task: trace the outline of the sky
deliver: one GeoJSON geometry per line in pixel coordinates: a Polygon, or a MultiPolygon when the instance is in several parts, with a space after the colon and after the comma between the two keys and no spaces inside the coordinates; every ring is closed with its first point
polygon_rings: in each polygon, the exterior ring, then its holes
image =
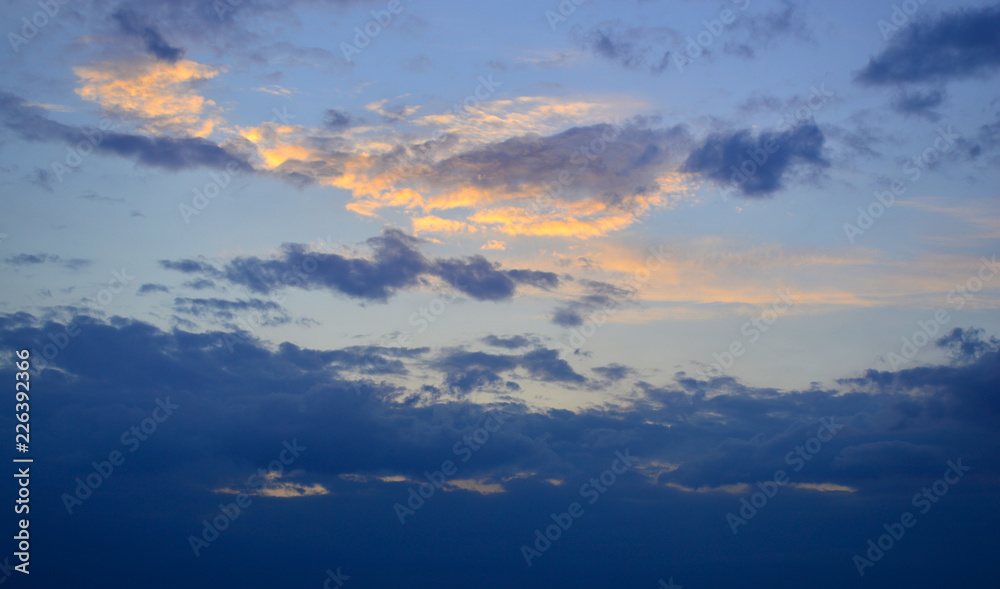
{"type": "Polygon", "coordinates": [[[510,587],[997,587],[1000,379],[1000,5],[989,2],[756,0],[574,0],[475,4],[425,0],[6,0],[0,13],[6,47],[0,49],[0,378],[15,388],[0,421],[14,440],[6,495],[11,505],[3,524],[14,536],[0,564],[0,581],[27,587],[510,587]]]}

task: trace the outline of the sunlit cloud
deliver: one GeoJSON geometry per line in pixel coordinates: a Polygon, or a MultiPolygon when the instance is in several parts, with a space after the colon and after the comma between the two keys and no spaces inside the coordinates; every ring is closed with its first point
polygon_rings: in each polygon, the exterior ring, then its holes
{"type": "Polygon", "coordinates": [[[197,84],[217,76],[223,69],[186,60],[172,62],[147,58],[125,61],[104,62],[73,68],[79,84],[76,92],[81,98],[98,104],[107,112],[135,119],[140,123],[139,131],[150,133],[204,137],[209,135],[224,122],[214,102],[202,96],[197,89],[197,84]]]}
{"type": "Polygon", "coordinates": [[[800,489],[822,492],[843,492],[854,493],[858,491],[858,488],[831,483],[790,483],[789,486],[800,489]]]}

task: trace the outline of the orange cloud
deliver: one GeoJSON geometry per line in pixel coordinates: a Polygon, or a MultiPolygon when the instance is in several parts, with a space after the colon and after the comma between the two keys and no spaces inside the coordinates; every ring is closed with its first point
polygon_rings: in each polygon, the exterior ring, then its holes
{"type": "Polygon", "coordinates": [[[143,58],[124,62],[106,62],[73,68],[80,84],[75,92],[83,99],[97,103],[107,111],[142,120],[141,131],[152,133],[179,134],[204,137],[212,133],[223,120],[215,108],[215,103],[196,92],[195,83],[217,76],[221,69],[187,60],[172,62],[143,58]]]}

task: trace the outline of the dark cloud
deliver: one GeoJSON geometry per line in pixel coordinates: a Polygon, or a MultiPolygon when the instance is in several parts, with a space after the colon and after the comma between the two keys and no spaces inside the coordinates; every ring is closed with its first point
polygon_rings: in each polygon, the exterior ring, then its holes
{"type": "Polygon", "coordinates": [[[568,362],[558,357],[558,351],[541,347],[524,354],[519,359],[519,364],[528,371],[531,376],[540,380],[550,382],[582,383],[586,381],[585,377],[575,372],[568,362]]]}
{"type": "Polygon", "coordinates": [[[169,293],[169,288],[164,285],[151,283],[146,283],[141,285],[136,294],[143,295],[159,292],[169,293]]]}
{"type": "Polygon", "coordinates": [[[563,306],[565,307],[560,307],[555,310],[551,319],[553,324],[563,327],[576,327],[582,325],[584,321],[584,317],[576,308],[563,306]]]}
{"type": "Polygon", "coordinates": [[[193,137],[185,138],[155,137],[115,133],[107,133],[101,143],[97,146],[97,150],[125,157],[134,158],[137,162],[170,170],[177,170],[198,167],[226,168],[230,163],[241,171],[251,171],[252,167],[243,156],[232,152],[206,139],[193,137]]]}
{"type": "Polygon", "coordinates": [[[981,76],[994,72],[1000,65],[1000,36],[996,35],[1000,27],[1000,6],[992,5],[973,8],[965,8],[941,14],[937,18],[920,20],[898,31],[891,39],[886,49],[870,59],[869,63],[857,75],[856,79],[863,84],[876,85],[904,83],[937,82],[981,76]]]}
{"type": "Polygon", "coordinates": [[[215,288],[215,283],[210,280],[202,278],[197,279],[193,280],[183,283],[183,286],[197,290],[203,290],[211,288],[215,288]]]}
{"type": "MultiPolygon", "coordinates": [[[[919,525],[865,576],[875,586],[987,586],[996,579],[992,557],[1000,546],[988,523],[1000,517],[995,492],[1000,460],[1000,400],[995,396],[1000,350],[974,330],[961,331],[973,350],[954,364],[866,374],[829,389],[780,391],[743,385],[731,378],[696,380],[680,375],[662,386],[638,383],[630,402],[576,410],[533,411],[518,403],[484,405],[462,400],[433,401],[435,387],[396,385],[409,375],[392,358],[422,358],[423,351],[376,348],[308,349],[285,343],[270,347],[250,341],[228,351],[224,333],[169,331],[128,319],[73,318],[69,341],[52,360],[44,361],[40,350],[70,326],[21,313],[0,316],[0,347],[33,350],[34,382],[46,392],[32,399],[32,425],[50,434],[32,439],[47,468],[32,471],[32,504],[58,507],[31,512],[35,541],[72,543],[60,566],[33,569],[40,587],[77,584],[79,570],[111,550],[128,565],[115,571],[115,582],[155,589],[203,584],[206,578],[244,585],[319,586],[330,568],[383,587],[411,583],[414,575],[435,586],[460,586],[471,577],[483,588],[606,585],[640,587],[673,576],[679,586],[800,588],[805,577],[820,589],[858,585],[852,559],[905,510],[916,514],[919,525]],[[186,541],[235,497],[215,491],[242,485],[247,476],[275,459],[292,439],[305,449],[280,480],[306,485],[322,484],[331,494],[291,499],[258,496],[196,561],[186,541]],[[121,434],[151,415],[159,398],[178,407],[69,517],[61,498],[121,446],[121,434]],[[402,527],[392,507],[449,458],[459,467],[455,478],[497,484],[504,492],[486,495],[453,486],[434,494],[402,527]],[[794,484],[839,485],[852,493],[783,486],[735,536],[725,519],[781,468],[794,484]],[[524,565],[519,549],[573,501],[583,502],[584,515],[531,568],[524,565]],[[911,507],[911,497],[941,478],[949,461],[970,468],[926,514],[911,507]],[[619,451],[632,456],[632,464],[591,506],[577,491],[610,467],[619,451]],[[487,412],[503,409],[506,421],[463,462],[455,449],[487,422],[487,412]],[[786,459],[826,425],[842,426],[797,472],[786,459]],[[269,558],[295,558],[296,566],[282,571],[266,566],[269,558]],[[350,375],[373,364],[373,356],[386,368],[359,380],[350,375]],[[197,567],[156,567],[164,562],[195,562],[197,567]],[[743,493],[718,488],[749,484],[743,493]],[[387,561],[409,563],[405,568],[384,566],[387,561]]],[[[438,359],[452,382],[511,391],[495,374],[533,367],[540,378],[564,378],[553,351],[540,350],[521,355],[489,355],[454,349],[438,359]]],[[[10,414],[0,416],[0,427],[14,428],[10,414]]]]}
{"type": "Polygon", "coordinates": [[[614,62],[627,69],[645,71],[656,74],[669,67],[671,53],[665,47],[681,42],[682,37],[678,32],[668,28],[658,27],[625,27],[620,21],[606,21],[587,31],[574,31],[576,44],[595,55],[614,62]]]}
{"type": "Polygon", "coordinates": [[[923,117],[931,121],[936,121],[941,117],[934,109],[942,105],[946,97],[945,91],[941,89],[934,89],[925,91],[901,89],[892,99],[891,107],[900,114],[923,117]]]}
{"type": "Polygon", "coordinates": [[[504,337],[492,335],[488,335],[481,340],[489,346],[500,347],[510,349],[515,349],[531,345],[533,341],[526,337],[520,335],[508,337],[504,337]]]}
{"type": "MultiPolygon", "coordinates": [[[[548,196],[554,200],[575,201],[593,199],[609,205],[614,210],[632,210],[646,195],[656,193],[660,188],[656,179],[689,143],[684,127],[653,128],[653,120],[637,119],[618,123],[575,127],[551,136],[526,135],[509,139],[442,159],[421,170],[415,180],[436,187],[474,186],[481,189],[495,189],[513,194],[523,193],[525,186],[557,186],[560,170],[571,171],[572,181],[570,186],[548,196]]],[[[447,142],[438,142],[433,149],[448,148],[447,142]]]]}
{"type": "Polygon", "coordinates": [[[476,255],[463,259],[454,259],[439,260],[428,269],[428,273],[435,275],[462,292],[478,300],[503,300],[511,298],[514,294],[518,284],[525,284],[543,289],[550,289],[559,285],[559,278],[555,273],[529,270],[501,270],[499,264],[492,262],[481,256],[476,255]]]}
{"type": "Polygon", "coordinates": [[[576,299],[561,305],[554,310],[551,320],[555,325],[568,328],[581,326],[590,315],[600,312],[608,313],[618,309],[621,304],[634,296],[635,292],[606,282],[583,279],[578,282],[585,288],[586,293],[576,299]]]}
{"type": "Polygon", "coordinates": [[[276,259],[265,260],[254,257],[234,258],[220,270],[206,263],[193,260],[161,261],[162,267],[188,273],[197,273],[209,278],[220,279],[249,288],[253,292],[264,294],[286,287],[327,290],[366,300],[384,302],[397,292],[425,284],[425,276],[438,277],[449,285],[475,299],[497,301],[511,298],[520,284],[546,289],[560,285],[558,276],[552,273],[520,269],[506,270],[478,255],[466,258],[428,259],[417,249],[422,240],[388,227],[381,236],[366,241],[373,253],[371,258],[352,258],[334,254],[311,252],[302,244],[285,244],[276,259]]]}
{"type": "MultiPolygon", "coordinates": [[[[32,514],[32,528],[76,547],[62,556],[64,566],[32,569],[42,587],[78,583],[77,571],[111,549],[130,566],[118,568],[114,580],[155,589],[199,585],[207,578],[228,579],[231,583],[291,586],[323,585],[323,570],[336,569],[379,586],[406,584],[416,574],[433,586],[458,586],[473,576],[483,588],[610,584],[639,587],[673,575],[678,584],[706,587],[801,587],[801,579],[823,569],[818,589],[858,584],[851,558],[910,506],[910,498],[942,476],[949,460],[971,468],[878,566],[865,573],[876,586],[988,586],[996,577],[991,557],[1000,545],[986,523],[1000,517],[994,494],[1000,461],[1000,403],[995,394],[1000,352],[989,345],[964,363],[865,375],[830,390],[784,391],[747,387],[728,377],[699,382],[682,376],[665,386],[639,385],[631,403],[578,410],[532,411],[520,404],[484,405],[466,401],[433,401],[433,387],[406,388],[389,382],[406,374],[399,366],[361,382],[345,376],[370,363],[364,355],[421,357],[417,351],[352,348],[316,351],[285,343],[272,347],[249,342],[227,351],[224,334],[166,331],[121,317],[107,322],[77,316],[68,345],[34,378],[46,391],[33,400],[32,425],[50,434],[32,440],[48,466],[32,473],[32,504],[59,506],[32,514]],[[258,496],[196,561],[185,539],[235,497],[213,491],[242,484],[257,468],[266,467],[292,439],[305,449],[281,480],[329,488],[330,495],[291,499],[258,496]],[[120,445],[121,433],[150,416],[160,399],[178,407],[70,517],[61,498],[120,445]],[[435,494],[401,527],[393,509],[423,477],[449,459],[458,464],[457,478],[498,483],[505,492],[486,496],[456,487],[435,494]],[[780,468],[795,483],[846,485],[853,493],[782,487],[734,537],[725,518],[780,468]],[[582,501],[585,514],[531,567],[524,566],[519,547],[572,501],[582,501]],[[627,450],[634,463],[592,506],[577,491],[627,450]],[[843,427],[797,472],[785,456],[817,434],[825,419],[843,427]],[[464,463],[455,451],[498,408],[508,417],[464,463]],[[278,571],[262,563],[294,556],[297,567],[278,571]],[[751,487],[741,494],[711,489],[740,483],[751,487]],[[165,560],[198,566],[156,568],[165,560]],[[384,566],[386,561],[411,563],[404,569],[384,566]],[[441,556],[440,538],[448,538],[448,554],[441,556]],[[663,553],[677,560],[664,566],[663,553]]],[[[466,371],[452,381],[508,388],[490,374],[533,365],[543,378],[559,375],[550,350],[515,356],[480,355],[455,349],[441,359],[448,369],[466,371]]],[[[22,313],[0,316],[0,347],[39,350],[68,326],[22,313]]],[[[0,415],[0,427],[14,428],[11,415],[0,415]]]]}
{"type": "Polygon", "coordinates": [[[185,273],[215,273],[219,272],[214,267],[207,263],[194,260],[187,259],[185,260],[177,261],[163,260],[159,261],[160,266],[169,270],[173,270],[185,273]]]}
{"type": "Polygon", "coordinates": [[[1000,347],[1000,341],[994,336],[986,338],[984,329],[970,329],[954,328],[951,332],[938,339],[935,343],[937,347],[947,349],[956,361],[965,362],[977,360],[986,354],[1000,347]]]}
{"type": "Polygon", "coordinates": [[[41,253],[43,254],[19,254],[15,256],[8,257],[4,259],[5,263],[12,266],[31,266],[44,264],[48,263],[59,264],[71,270],[76,270],[88,266],[92,263],[90,260],[76,258],[64,259],[57,255],[41,253]]]}
{"type": "Polygon", "coordinates": [[[111,17],[117,22],[122,31],[141,40],[149,53],[158,59],[171,62],[175,62],[184,55],[183,49],[171,46],[154,27],[148,24],[141,22],[139,17],[135,12],[124,9],[118,9],[111,17]]]}
{"type": "Polygon", "coordinates": [[[724,186],[737,187],[744,197],[759,198],[769,196],[783,188],[785,177],[799,166],[817,168],[829,165],[823,155],[824,135],[816,125],[805,124],[791,130],[762,132],[755,136],[748,129],[729,133],[716,133],[707,137],[702,144],[690,153],[682,168],[683,172],[699,174],[724,186]]]}
{"type": "Polygon", "coordinates": [[[325,128],[335,131],[337,131],[345,129],[352,125],[352,119],[346,112],[335,109],[327,109],[324,113],[322,124],[325,128]]]}
{"type": "Polygon", "coordinates": [[[25,178],[28,182],[49,192],[53,192],[52,183],[55,177],[49,170],[37,169],[35,171],[27,175],[25,178]]]}
{"type": "Polygon", "coordinates": [[[781,7],[770,11],[739,16],[732,26],[734,31],[740,31],[744,33],[739,40],[725,42],[723,49],[726,53],[754,59],[758,50],[773,48],[782,38],[793,37],[801,41],[810,41],[812,36],[801,4],[791,0],[780,0],[781,7]]]}
{"type": "Polygon", "coordinates": [[[460,382],[478,382],[482,384],[494,384],[500,382],[499,373],[512,370],[518,367],[525,369],[531,377],[537,380],[547,382],[582,383],[586,381],[585,377],[575,372],[568,362],[558,357],[558,351],[547,348],[539,347],[520,355],[491,354],[484,352],[470,352],[462,350],[451,350],[434,362],[432,366],[451,375],[459,375],[460,382]]]}
{"type": "Polygon", "coordinates": [[[186,306],[192,314],[198,315],[204,312],[227,312],[251,310],[274,310],[282,308],[275,301],[266,301],[259,299],[239,300],[233,301],[215,298],[188,298],[180,297],[175,299],[174,304],[180,306],[186,306]]]}
{"type": "Polygon", "coordinates": [[[94,201],[98,201],[114,203],[126,203],[126,200],[122,198],[104,196],[93,192],[88,192],[83,194],[78,198],[94,201]]]}
{"type": "Polygon", "coordinates": [[[9,257],[4,260],[6,264],[16,266],[40,265],[49,262],[58,262],[61,257],[51,254],[21,254],[9,257]]]}
{"type": "Polygon", "coordinates": [[[595,372],[604,378],[613,381],[620,381],[629,376],[633,375],[635,372],[632,368],[617,363],[613,363],[606,366],[592,368],[592,371],[595,372]]]}
{"type": "Polygon", "coordinates": [[[242,171],[249,171],[253,168],[244,157],[203,138],[191,137],[151,137],[140,135],[104,131],[94,128],[79,128],[62,124],[47,118],[39,108],[30,106],[21,98],[0,90],[0,125],[16,133],[23,139],[30,141],[58,141],[74,147],[82,141],[88,143],[96,152],[116,155],[132,159],[142,164],[172,170],[200,167],[225,168],[231,165],[242,171]]]}

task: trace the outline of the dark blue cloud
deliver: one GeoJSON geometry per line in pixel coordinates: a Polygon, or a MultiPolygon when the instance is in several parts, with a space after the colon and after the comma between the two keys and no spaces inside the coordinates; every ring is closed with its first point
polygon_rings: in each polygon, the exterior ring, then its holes
{"type": "Polygon", "coordinates": [[[583,325],[589,316],[598,313],[608,313],[613,311],[633,296],[634,292],[605,282],[583,279],[578,282],[585,288],[587,294],[580,296],[576,299],[556,307],[550,320],[553,324],[563,327],[577,327],[583,325]]]}
{"type": "Polygon", "coordinates": [[[539,347],[520,355],[493,354],[484,352],[471,352],[463,350],[450,350],[432,364],[435,369],[449,373],[469,374],[476,377],[485,378],[491,383],[499,382],[499,373],[513,370],[519,367],[525,369],[532,378],[546,382],[582,383],[587,380],[581,375],[575,372],[568,362],[558,357],[558,351],[549,348],[539,347]]]}
{"type": "Polygon", "coordinates": [[[800,166],[815,168],[825,167],[829,165],[822,153],[825,139],[822,132],[815,124],[805,124],[786,131],[766,131],[755,136],[748,130],[709,135],[699,146],[690,153],[682,167],[683,172],[699,174],[724,186],[737,188],[744,197],[759,198],[769,196],[782,189],[787,175],[800,166]]]}
{"type": "Polygon", "coordinates": [[[120,9],[112,14],[112,18],[117,22],[122,31],[141,40],[147,52],[161,60],[174,62],[183,57],[184,53],[183,49],[171,46],[153,26],[141,22],[138,14],[130,10],[120,9]]]}
{"type": "Polygon", "coordinates": [[[750,59],[756,57],[756,52],[761,49],[772,48],[781,38],[794,37],[801,41],[812,41],[812,34],[806,20],[802,3],[790,0],[780,0],[780,7],[764,12],[751,11],[746,14],[740,14],[732,26],[734,30],[743,31],[745,35],[735,40],[727,40],[723,49],[726,53],[750,59]]]}
{"type": "Polygon", "coordinates": [[[902,89],[892,98],[891,106],[896,112],[906,115],[919,116],[932,121],[938,120],[941,116],[934,110],[945,102],[946,94],[943,89],[932,89],[927,91],[902,89]]]}
{"type": "Polygon", "coordinates": [[[636,372],[632,368],[617,363],[613,363],[606,366],[592,368],[592,371],[595,372],[604,378],[613,381],[618,381],[622,380],[628,376],[632,375],[636,372]]]}
{"type": "Polygon", "coordinates": [[[493,335],[488,335],[481,340],[489,346],[500,347],[510,349],[515,349],[531,345],[534,341],[527,337],[520,335],[508,337],[505,337],[493,335]]]}
{"type": "Polygon", "coordinates": [[[352,118],[345,112],[335,109],[327,109],[324,113],[322,124],[325,128],[335,131],[346,129],[352,125],[352,118]]]}
{"type": "MultiPolygon", "coordinates": [[[[323,350],[248,342],[229,351],[223,333],[168,331],[122,317],[104,321],[77,316],[70,325],[19,313],[0,316],[0,347],[17,349],[60,350],[31,383],[45,392],[32,398],[32,429],[48,433],[33,440],[35,456],[45,456],[45,468],[32,469],[31,504],[50,507],[31,511],[32,548],[44,553],[71,544],[59,566],[31,570],[39,586],[79,585],[79,571],[111,553],[122,565],[101,573],[102,582],[159,589],[212,583],[230,585],[322,586],[326,570],[341,567],[352,583],[380,586],[412,584],[483,587],[656,586],[657,579],[673,577],[678,585],[701,587],[803,587],[882,586],[987,586],[997,578],[992,559],[1000,545],[989,524],[1000,516],[994,493],[1000,459],[1000,409],[994,388],[1000,374],[999,348],[973,329],[951,334],[942,342],[965,341],[967,352],[951,364],[865,374],[827,390],[785,391],[748,387],[728,377],[699,381],[681,375],[663,385],[638,384],[629,402],[579,410],[533,411],[517,403],[434,402],[432,392],[403,385],[408,375],[400,368],[357,383],[352,375],[371,362],[365,355],[420,360],[427,351],[351,348],[323,350]],[[197,559],[186,541],[235,496],[212,491],[241,485],[247,476],[276,458],[291,439],[306,448],[283,480],[324,486],[330,494],[293,499],[257,496],[197,559]],[[972,469],[860,580],[850,558],[911,507],[911,497],[943,476],[946,461],[960,461],[972,469]],[[150,416],[159,398],[179,407],[85,501],[70,517],[61,498],[121,444],[121,434],[150,416]],[[424,476],[450,458],[460,468],[455,477],[502,485],[504,493],[486,495],[452,486],[434,494],[402,527],[393,509],[424,476]],[[824,492],[785,486],[734,536],[725,519],[779,468],[795,483],[843,485],[855,492],[824,492]],[[584,513],[529,569],[519,549],[574,500],[583,503],[584,513]],[[591,505],[578,489],[611,467],[616,451],[627,451],[635,462],[591,505]],[[824,428],[824,419],[844,427],[795,473],[785,457],[824,428]],[[463,463],[455,451],[499,408],[510,417],[463,463]],[[743,494],[717,490],[718,485],[751,485],[743,494]],[[275,569],[272,558],[296,563],[293,568],[275,569]]],[[[443,366],[492,381],[489,371],[530,369],[545,377],[560,377],[553,352],[544,350],[509,356],[454,350],[436,360],[443,366]]],[[[10,413],[0,415],[0,427],[14,429],[10,413]]],[[[14,368],[8,364],[0,376],[14,382],[14,368]]],[[[17,527],[10,512],[3,524],[17,527]]]]}
{"type": "Polygon", "coordinates": [[[991,5],[946,12],[934,19],[921,20],[901,30],[893,36],[887,48],[879,54],[871,58],[867,66],[858,73],[856,78],[859,82],[870,85],[929,82],[939,82],[985,75],[994,72],[1000,65],[1000,5],[991,5]]]}
{"type": "Polygon", "coordinates": [[[57,255],[42,253],[40,254],[20,254],[3,259],[6,264],[17,267],[41,265],[46,263],[59,264],[69,269],[76,270],[90,265],[92,261],[78,258],[64,259],[57,255]]]}
{"type": "Polygon", "coordinates": [[[245,326],[253,328],[261,326],[274,326],[288,324],[291,320],[284,308],[276,302],[253,298],[246,300],[229,300],[214,298],[194,298],[176,297],[173,303],[174,310],[179,313],[215,321],[220,321],[229,326],[234,321],[241,320],[245,326]]]}
{"type": "Polygon", "coordinates": [[[668,28],[638,27],[627,28],[619,21],[608,21],[582,33],[576,32],[576,42],[579,46],[597,56],[615,62],[626,69],[645,71],[656,74],[660,73],[670,66],[671,52],[665,47],[676,43],[682,38],[680,34],[668,28]]]}
{"type": "Polygon", "coordinates": [[[371,258],[352,258],[335,254],[311,252],[302,244],[285,244],[278,258],[266,260],[254,257],[237,258],[230,261],[220,270],[206,263],[192,260],[160,261],[162,267],[222,280],[247,287],[253,292],[265,294],[287,287],[327,290],[363,300],[385,302],[398,291],[416,287],[425,283],[425,276],[438,277],[457,290],[478,300],[505,300],[513,297],[519,284],[545,289],[554,288],[561,283],[555,273],[521,269],[502,270],[499,265],[478,255],[465,258],[428,259],[417,249],[422,240],[388,227],[381,236],[372,238],[366,242],[373,252],[371,258]]]}
{"type": "Polygon", "coordinates": [[[170,289],[165,285],[150,283],[146,283],[141,285],[136,294],[143,295],[157,292],[161,292],[168,293],[170,289]]]}
{"type": "Polygon", "coordinates": [[[225,168],[229,166],[241,171],[251,171],[252,167],[245,157],[205,139],[196,137],[152,137],[141,135],[112,132],[88,127],[78,128],[53,121],[44,115],[42,110],[7,92],[0,90],[0,126],[11,130],[23,139],[30,141],[50,141],[61,142],[73,147],[83,142],[96,152],[130,158],[141,164],[172,170],[178,170],[199,167],[225,168]]]}

